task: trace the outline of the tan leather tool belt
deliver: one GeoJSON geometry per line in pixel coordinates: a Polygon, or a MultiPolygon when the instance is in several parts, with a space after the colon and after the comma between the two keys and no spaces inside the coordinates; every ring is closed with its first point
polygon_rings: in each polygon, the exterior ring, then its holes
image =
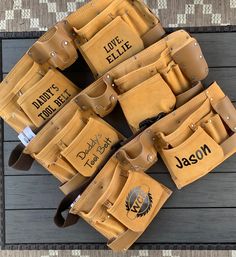
{"type": "Polygon", "coordinates": [[[125,61],[108,72],[101,78],[96,81],[81,92],[74,99],[82,109],[91,109],[102,117],[106,115],[112,111],[118,101],[133,132],[139,131],[140,123],[145,120],[157,116],[161,113],[169,113],[190,99],[203,90],[200,81],[206,77],[208,73],[208,67],[198,43],[195,39],[190,36],[187,32],[181,30],[171,34],[134,56],[125,61]]]}
{"type": "Polygon", "coordinates": [[[75,102],[70,102],[56,115],[32,138],[23,151],[24,155],[29,155],[36,160],[58,179],[63,183],[66,183],[76,177],[76,183],[82,183],[87,178],[93,175],[104,161],[114,145],[121,140],[125,138],[106,122],[89,111],[82,111],[75,102]]]}
{"type": "Polygon", "coordinates": [[[212,170],[230,156],[236,152],[236,113],[235,108],[229,99],[215,82],[210,87],[176,110],[155,123],[143,132],[130,143],[119,149],[116,155],[122,165],[131,168],[146,171],[156,160],[156,153],[158,152],[164,161],[174,181],[179,189],[189,184],[205,175],[212,170]]]}
{"type": "Polygon", "coordinates": [[[118,64],[160,39],[165,33],[158,19],[143,2],[142,0],[107,0],[103,1],[97,0],[93,0],[70,15],[61,22],[58,23],[46,33],[31,47],[27,53],[36,63],[43,64],[47,63],[50,66],[61,69],[65,69],[75,62],[78,57],[77,48],[83,56],[96,77],[103,75],[107,71],[114,67],[118,64]]]}
{"type": "Polygon", "coordinates": [[[76,190],[62,201],[61,205],[58,209],[55,219],[56,224],[61,227],[65,227],[73,224],[81,217],[99,232],[108,239],[108,247],[115,251],[127,250],[145,230],[164,204],[171,194],[170,190],[158,182],[153,179],[148,175],[140,171],[129,170],[121,166],[117,159],[114,155],[107,163],[99,173],[91,182],[84,192],[78,195],[75,200],[71,205],[66,221],[61,215],[62,208],[72,202],[76,195],[80,191],[76,190]]]}

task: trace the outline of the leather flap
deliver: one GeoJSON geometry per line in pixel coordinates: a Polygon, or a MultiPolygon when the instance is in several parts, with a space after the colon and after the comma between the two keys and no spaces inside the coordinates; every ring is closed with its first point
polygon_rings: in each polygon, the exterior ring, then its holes
{"type": "Polygon", "coordinates": [[[155,215],[155,210],[162,196],[164,190],[162,186],[156,181],[149,176],[144,173],[136,171],[130,171],[129,176],[125,185],[119,196],[114,204],[111,208],[107,209],[107,211],[129,229],[136,232],[141,232],[145,230],[148,225],[155,215]]]}
{"type": "Polygon", "coordinates": [[[190,42],[175,52],[174,51],[172,56],[175,62],[178,64],[182,71],[189,80],[193,82],[198,81],[205,79],[208,74],[208,66],[203,54],[199,45],[195,39],[191,39],[190,42]]]}
{"type": "Polygon", "coordinates": [[[226,96],[220,100],[214,104],[213,103],[213,107],[215,110],[221,117],[224,121],[229,127],[233,132],[236,132],[236,112],[235,108],[233,104],[227,96],[226,96]]]}

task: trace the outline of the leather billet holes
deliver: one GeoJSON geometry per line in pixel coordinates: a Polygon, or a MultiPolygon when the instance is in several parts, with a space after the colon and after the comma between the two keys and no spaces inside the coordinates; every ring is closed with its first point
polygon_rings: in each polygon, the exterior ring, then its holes
{"type": "Polygon", "coordinates": [[[145,171],[146,170],[154,164],[157,160],[157,153],[154,143],[155,145],[155,137],[153,133],[149,130],[147,130],[135,139],[123,147],[116,153],[116,157],[119,161],[120,165],[126,169],[139,170],[145,171]]]}
{"type": "Polygon", "coordinates": [[[87,89],[77,96],[75,100],[82,110],[92,109],[95,113],[102,117],[106,116],[108,114],[113,110],[116,105],[117,101],[117,94],[113,88],[114,87],[110,86],[102,81],[99,81],[102,83],[96,83],[91,89],[87,89]]]}
{"type": "Polygon", "coordinates": [[[58,68],[62,70],[66,69],[74,63],[78,57],[77,49],[74,42],[75,36],[73,29],[67,21],[61,21],[54,26],[45,33],[28,51],[28,55],[36,62],[40,64],[43,64],[47,62],[54,68],[58,68]]]}

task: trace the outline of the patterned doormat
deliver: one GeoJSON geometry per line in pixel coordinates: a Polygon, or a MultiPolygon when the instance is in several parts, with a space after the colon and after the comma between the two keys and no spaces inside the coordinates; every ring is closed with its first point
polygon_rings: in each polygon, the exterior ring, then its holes
{"type": "MultiPolygon", "coordinates": [[[[183,27],[216,26],[221,26],[236,25],[236,0],[145,0],[146,2],[160,18],[164,27],[183,27]]],[[[0,0],[0,32],[36,31],[44,31],[52,25],[78,8],[88,2],[88,0],[10,0],[0,0]]]]}

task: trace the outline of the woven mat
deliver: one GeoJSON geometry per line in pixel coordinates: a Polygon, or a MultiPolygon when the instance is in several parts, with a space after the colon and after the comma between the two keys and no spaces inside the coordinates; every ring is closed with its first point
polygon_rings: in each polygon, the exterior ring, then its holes
{"type": "MultiPolygon", "coordinates": [[[[214,26],[236,25],[236,0],[145,0],[146,2],[160,18],[164,27],[214,26]]],[[[75,11],[76,9],[87,2],[89,0],[7,0],[0,0],[0,32],[33,31],[43,31],[60,20],[71,12],[75,11]]]]}

